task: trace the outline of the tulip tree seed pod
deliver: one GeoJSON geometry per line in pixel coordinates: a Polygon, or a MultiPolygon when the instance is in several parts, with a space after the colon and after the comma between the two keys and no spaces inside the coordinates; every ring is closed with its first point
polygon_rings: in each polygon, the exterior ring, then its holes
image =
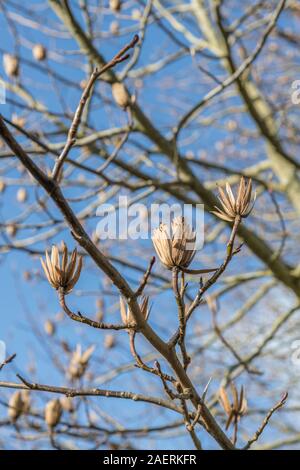
{"type": "Polygon", "coordinates": [[[112,349],[115,345],[115,337],[113,335],[109,334],[107,334],[104,339],[104,347],[107,349],[112,349]]]}
{"type": "Polygon", "coordinates": [[[54,323],[50,320],[46,320],[44,324],[44,329],[47,335],[52,336],[55,334],[56,328],[54,323]]]}
{"type": "Polygon", "coordinates": [[[117,82],[112,85],[112,94],[116,104],[122,108],[126,108],[130,103],[130,97],[125,87],[122,83],[117,82]]]}
{"type": "Polygon", "coordinates": [[[19,190],[17,192],[17,201],[21,203],[27,202],[26,201],[28,196],[27,192],[25,188],[19,188],[19,190]]]}
{"type": "Polygon", "coordinates": [[[57,399],[53,399],[46,404],[45,411],[45,421],[49,428],[52,429],[58,424],[61,418],[62,412],[62,407],[60,401],[57,399]]]}
{"type": "Polygon", "coordinates": [[[46,59],[47,55],[47,51],[45,47],[41,44],[37,44],[33,47],[32,51],[33,57],[38,61],[43,61],[46,59]]]}
{"type": "Polygon", "coordinates": [[[20,417],[24,410],[24,404],[21,391],[16,391],[11,397],[9,401],[8,415],[12,422],[16,422],[19,417],[20,417]]]}
{"type": "Polygon", "coordinates": [[[115,12],[119,12],[121,9],[122,5],[121,0],[109,0],[109,6],[111,10],[115,12]]]}
{"type": "Polygon", "coordinates": [[[7,76],[12,77],[17,77],[19,74],[19,60],[16,56],[7,53],[3,55],[3,67],[5,72],[7,76]]]}

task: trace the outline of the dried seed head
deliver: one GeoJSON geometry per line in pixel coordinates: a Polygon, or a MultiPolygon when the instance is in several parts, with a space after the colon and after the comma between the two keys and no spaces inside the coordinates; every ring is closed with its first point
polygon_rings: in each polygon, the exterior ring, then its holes
{"type": "Polygon", "coordinates": [[[121,0],[109,0],[109,6],[112,11],[117,12],[121,10],[121,6],[122,6],[121,0]]]}
{"type": "Polygon", "coordinates": [[[115,337],[111,334],[107,334],[104,339],[104,347],[107,349],[112,349],[115,345],[115,337]]]}
{"type": "Polygon", "coordinates": [[[120,296],[120,312],[122,321],[124,325],[135,322],[134,321],[131,312],[122,296],[120,296]]]}
{"type": "Polygon", "coordinates": [[[140,309],[143,316],[146,321],[147,321],[150,313],[151,308],[149,308],[149,296],[143,296],[140,305],[140,309]]]}
{"type": "Polygon", "coordinates": [[[171,235],[170,235],[166,224],[160,224],[159,228],[155,229],[153,233],[152,240],[156,251],[162,263],[169,269],[177,266],[178,267],[187,268],[193,259],[196,252],[194,248],[195,244],[196,236],[195,232],[191,228],[185,221],[184,217],[177,217],[173,219],[171,227],[171,235]]]}
{"type": "Polygon", "coordinates": [[[17,233],[18,229],[16,224],[9,224],[6,228],[6,232],[8,236],[15,237],[17,233]]]}
{"type": "MultiPolygon", "coordinates": [[[[120,296],[120,312],[122,321],[124,325],[135,324],[135,322],[132,314],[131,311],[128,306],[123,297],[120,296]]],[[[143,316],[146,322],[148,318],[150,313],[149,302],[149,297],[147,296],[143,296],[140,305],[140,309],[143,316]]]]}
{"type": "Polygon", "coordinates": [[[80,359],[80,363],[84,365],[87,365],[95,349],[95,345],[91,345],[87,350],[82,353],[80,359]]]}
{"type": "Polygon", "coordinates": [[[22,128],[25,126],[26,122],[25,118],[24,117],[19,115],[15,113],[13,113],[12,118],[12,123],[22,128]]]}
{"type": "Polygon", "coordinates": [[[44,329],[47,335],[52,336],[55,334],[56,328],[54,323],[50,320],[46,320],[44,324],[44,329]]]}
{"type": "Polygon", "coordinates": [[[104,304],[103,299],[100,298],[96,300],[96,319],[98,322],[102,322],[104,317],[104,304]]]}
{"type": "Polygon", "coordinates": [[[23,402],[23,413],[28,413],[30,410],[31,401],[30,392],[29,390],[22,390],[21,393],[22,398],[23,402]]]}
{"type": "Polygon", "coordinates": [[[10,398],[9,402],[8,415],[12,422],[16,422],[17,420],[21,415],[24,411],[24,403],[21,391],[16,391],[10,398]]]}
{"type": "Polygon", "coordinates": [[[217,210],[211,212],[218,217],[225,221],[234,222],[237,216],[245,218],[249,215],[253,208],[256,198],[256,194],[252,195],[252,182],[251,178],[246,181],[244,177],[241,177],[239,185],[236,196],[234,196],[231,187],[229,183],[226,184],[226,194],[220,186],[219,189],[219,200],[221,204],[221,208],[214,206],[217,210]]]}
{"type": "Polygon", "coordinates": [[[237,121],[232,119],[228,120],[226,124],[227,130],[231,131],[235,131],[237,129],[238,125],[237,121]]]}
{"type": "Polygon", "coordinates": [[[130,103],[130,97],[125,87],[122,83],[115,82],[112,86],[112,94],[116,104],[122,108],[126,108],[130,103]]]}
{"type": "Polygon", "coordinates": [[[142,12],[138,9],[136,8],[132,10],[131,14],[131,18],[134,20],[140,20],[142,17],[142,12]]]}
{"type": "Polygon", "coordinates": [[[5,190],[6,189],[6,185],[4,181],[0,180],[0,193],[3,193],[5,190]]]}
{"type": "Polygon", "coordinates": [[[120,26],[118,21],[112,21],[110,24],[110,31],[113,35],[118,34],[119,30],[120,30],[120,26]]]}
{"type": "Polygon", "coordinates": [[[247,411],[247,403],[244,392],[244,388],[242,386],[239,394],[233,382],[230,385],[231,390],[232,400],[229,399],[227,392],[224,387],[221,387],[219,391],[219,399],[220,403],[224,410],[227,416],[226,429],[228,429],[232,421],[238,421],[247,411]]]}
{"type": "Polygon", "coordinates": [[[38,61],[43,61],[46,59],[47,55],[47,51],[45,47],[41,44],[37,44],[33,47],[32,51],[33,57],[38,61]]]}
{"type": "Polygon", "coordinates": [[[69,259],[67,246],[63,242],[62,247],[62,257],[61,261],[58,246],[52,245],[51,258],[46,250],[45,255],[46,255],[45,262],[41,257],[41,263],[47,278],[51,286],[56,289],[63,289],[64,293],[67,294],[71,291],[79,279],[82,267],[82,257],[77,254],[76,247],[73,251],[69,259]]]}
{"type": "Polygon", "coordinates": [[[86,371],[91,356],[94,351],[95,347],[94,345],[90,346],[87,350],[83,352],[81,347],[82,346],[78,344],[75,350],[72,355],[68,371],[68,374],[71,379],[77,379],[82,377],[86,371]]]}
{"type": "Polygon", "coordinates": [[[61,418],[62,412],[62,407],[60,401],[57,399],[53,399],[46,404],[45,411],[45,421],[49,428],[54,428],[59,422],[61,418]]]}
{"type": "Polygon", "coordinates": [[[16,197],[18,202],[23,203],[27,200],[28,195],[27,192],[25,188],[19,188],[19,191],[18,189],[16,197]]]}
{"type": "Polygon", "coordinates": [[[17,57],[13,55],[7,53],[3,55],[3,67],[7,76],[12,77],[17,77],[19,74],[19,61],[17,57]]]}
{"type": "Polygon", "coordinates": [[[65,396],[61,398],[60,397],[60,402],[63,410],[67,412],[72,413],[75,411],[75,407],[74,404],[73,399],[74,398],[65,396]]]}

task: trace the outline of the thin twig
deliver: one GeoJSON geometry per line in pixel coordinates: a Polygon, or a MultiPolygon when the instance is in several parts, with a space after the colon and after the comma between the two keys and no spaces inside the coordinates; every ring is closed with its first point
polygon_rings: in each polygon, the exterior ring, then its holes
{"type": "Polygon", "coordinates": [[[282,407],[284,406],[288,397],[288,392],[285,392],[281,399],[275,406],[271,408],[266,416],[258,430],[257,430],[253,436],[244,447],[243,450],[248,450],[254,442],[256,442],[259,438],[268,424],[273,414],[282,407]]]}
{"type": "Polygon", "coordinates": [[[228,341],[224,336],[221,329],[218,324],[217,321],[217,307],[212,304],[209,302],[207,302],[208,305],[212,314],[212,318],[214,330],[216,334],[225,347],[230,351],[235,358],[245,369],[249,374],[259,374],[259,372],[255,369],[250,368],[248,364],[243,359],[236,351],[235,349],[228,341]]]}
{"type": "Polygon", "coordinates": [[[137,290],[135,291],[134,296],[136,298],[138,298],[143,292],[146,285],[151,274],[152,269],[156,259],[155,258],[154,256],[153,256],[150,261],[148,268],[144,275],[142,280],[137,290]]]}
{"type": "MultiPolygon", "coordinates": [[[[189,413],[186,402],[183,398],[181,401],[184,417],[185,415],[185,422],[187,431],[188,431],[197,450],[202,450],[202,446],[200,441],[197,436],[194,428],[196,427],[191,424],[189,413]]],[[[199,408],[199,406],[196,415],[197,416],[199,408]]]]}
{"type": "Polygon", "coordinates": [[[59,300],[60,304],[64,311],[68,316],[68,317],[77,322],[86,324],[94,328],[109,330],[107,329],[116,330],[132,330],[136,328],[135,324],[122,325],[120,324],[109,324],[95,321],[84,316],[79,312],[76,314],[70,310],[66,303],[64,291],[60,289],[59,294],[59,300]]]}
{"type": "Polygon", "coordinates": [[[3,367],[10,363],[15,359],[16,355],[16,353],[13,354],[4,360],[0,365],[0,371],[1,371],[3,367]]]}
{"type": "Polygon", "coordinates": [[[67,157],[70,150],[76,141],[76,137],[86,103],[90,95],[92,89],[97,79],[107,71],[129,58],[129,54],[126,53],[136,45],[139,39],[138,35],[135,35],[133,39],[124,47],[105,65],[101,69],[95,68],[90,77],[83,91],[77,108],[75,112],[71,126],[69,130],[67,140],[63,149],[57,160],[53,169],[52,176],[53,180],[57,180],[60,174],[64,162],[67,157]]]}
{"type": "MultiPolygon", "coordinates": [[[[185,315],[185,326],[195,309],[199,306],[202,301],[203,296],[206,291],[216,282],[223,273],[232,259],[241,249],[241,244],[234,250],[234,243],[239,225],[241,222],[240,216],[236,216],[235,220],[230,236],[229,240],[227,244],[226,256],[223,262],[220,266],[208,280],[203,284],[201,277],[200,282],[200,286],[197,294],[195,298],[189,307],[185,315]]],[[[178,341],[180,337],[180,327],[168,342],[170,347],[174,346],[178,341]]]]}
{"type": "Polygon", "coordinates": [[[129,336],[130,351],[136,362],[136,366],[146,371],[162,378],[161,373],[164,381],[168,381],[173,383],[177,383],[176,382],[175,378],[167,374],[162,374],[161,370],[157,368],[154,368],[150,367],[144,363],[139,354],[137,353],[135,345],[135,338],[136,332],[134,331],[130,331],[129,336]]]}
{"type": "Polygon", "coordinates": [[[178,343],[180,347],[182,355],[184,369],[186,370],[190,362],[190,358],[187,353],[185,344],[186,322],[185,315],[185,311],[184,294],[184,285],[181,292],[178,285],[178,277],[179,271],[177,267],[174,267],[172,273],[172,281],[173,289],[178,308],[179,330],[178,343]]]}

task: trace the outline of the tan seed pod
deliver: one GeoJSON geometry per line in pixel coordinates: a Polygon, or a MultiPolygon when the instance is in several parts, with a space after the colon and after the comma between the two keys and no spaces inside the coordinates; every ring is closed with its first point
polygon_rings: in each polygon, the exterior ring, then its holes
{"type": "Polygon", "coordinates": [[[11,54],[7,53],[3,55],[3,67],[6,74],[10,77],[17,77],[19,74],[19,61],[17,57],[11,54]]]}
{"type": "Polygon", "coordinates": [[[237,129],[238,125],[236,120],[231,119],[227,121],[226,126],[228,131],[235,131],[237,129]]]}
{"type": "Polygon", "coordinates": [[[20,116],[19,115],[14,113],[12,116],[12,123],[22,128],[24,127],[26,122],[24,117],[20,116]]]}
{"type": "Polygon", "coordinates": [[[121,0],[109,0],[109,6],[111,10],[115,12],[119,12],[121,9],[122,5],[121,0]]]}
{"type": "Polygon", "coordinates": [[[50,320],[46,320],[44,324],[44,329],[47,335],[52,336],[55,334],[56,328],[54,323],[50,320]]]}
{"type": "Polygon", "coordinates": [[[130,97],[124,85],[121,83],[115,82],[112,86],[112,94],[116,104],[122,108],[126,108],[130,103],[130,97]]]}
{"type": "Polygon", "coordinates": [[[70,256],[69,256],[67,247],[63,241],[61,251],[61,260],[58,246],[54,245],[52,246],[51,257],[47,251],[45,253],[45,262],[41,257],[40,260],[48,281],[53,288],[63,290],[65,294],[69,294],[79,279],[82,267],[82,257],[78,256],[76,248],[75,248],[70,256]]]}
{"type": "Polygon", "coordinates": [[[94,351],[95,347],[94,345],[91,345],[88,349],[83,352],[82,351],[81,345],[77,344],[75,351],[73,352],[68,371],[68,374],[71,379],[77,379],[82,377],[87,369],[90,358],[94,351]]]}
{"type": "Polygon", "coordinates": [[[118,33],[120,29],[119,22],[117,21],[112,21],[110,24],[110,31],[112,34],[116,34],[118,33]]]}
{"type": "Polygon", "coordinates": [[[242,386],[239,393],[234,383],[231,383],[230,386],[232,400],[230,401],[228,394],[224,387],[221,387],[219,391],[219,399],[220,403],[224,410],[227,416],[226,429],[228,429],[230,425],[233,421],[238,422],[242,416],[244,416],[247,411],[247,402],[245,396],[244,388],[242,386]]]}
{"type": "Polygon", "coordinates": [[[232,410],[232,408],[226,391],[224,387],[221,387],[219,391],[219,396],[220,402],[222,406],[224,409],[225,413],[229,416],[232,410]]]}
{"type": "Polygon", "coordinates": [[[46,59],[47,55],[47,51],[45,47],[41,44],[37,44],[33,47],[32,51],[33,57],[38,61],[43,61],[46,59]]]}
{"type": "Polygon", "coordinates": [[[79,361],[82,365],[86,365],[88,364],[89,360],[93,353],[95,349],[95,345],[91,345],[88,349],[81,354],[80,361],[79,361]]]}
{"type": "Polygon", "coordinates": [[[19,188],[19,191],[18,189],[16,197],[18,202],[23,203],[27,200],[28,194],[25,188],[19,188]]]}
{"type": "Polygon", "coordinates": [[[140,10],[136,8],[132,10],[131,17],[134,20],[140,20],[142,15],[140,10]]]}
{"type": "Polygon", "coordinates": [[[104,304],[103,299],[100,298],[96,300],[96,320],[99,322],[103,321],[104,315],[104,304]]]}
{"type": "Polygon", "coordinates": [[[221,219],[230,222],[234,222],[237,217],[241,218],[245,218],[249,215],[253,208],[256,198],[256,194],[252,195],[252,182],[251,178],[247,180],[243,177],[241,177],[240,182],[235,195],[234,195],[230,185],[227,181],[225,188],[226,188],[226,192],[219,186],[219,200],[221,207],[215,206],[216,210],[211,212],[221,219]]]}
{"type": "Polygon", "coordinates": [[[112,349],[115,345],[115,337],[113,335],[109,334],[107,334],[104,339],[104,347],[107,349],[112,349]]]}
{"type": "Polygon", "coordinates": [[[85,371],[86,368],[76,361],[71,361],[71,362],[67,371],[67,373],[68,377],[72,380],[77,379],[79,379],[84,375],[85,371]]]}
{"type": "MultiPolygon", "coordinates": [[[[135,322],[132,314],[128,306],[125,301],[125,300],[121,295],[120,298],[120,312],[122,321],[124,325],[135,324],[135,322]]],[[[149,297],[147,296],[143,296],[139,305],[140,307],[141,312],[145,320],[147,321],[150,312],[149,303],[149,297]]]]}
{"type": "Polygon", "coordinates": [[[152,241],[157,254],[162,264],[169,269],[171,269],[176,266],[186,268],[190,265],[196,253],[195,246],[196,234],[185,220],[184,217],[178,216],[173,219],[171,226],[171,230],[169,230],[166,224],[161,223],[153,232],[152,241]]]}
{"type": "Polygon", "coordinates": [[[62,407],[60,401],[57,399],[53,399],[46,404],[45,411],[45,421],[49,428],[54,428],[59,422],[61,418],[62,412],[62,407]]]}
{"type": "Polygon", "coordinates": [[[23,402],[23,413],[28,413],[30,410],[31,402],[30,391],[28,390],[22,390],[21,393],[22,398],[23,402]]]}
{"type": "Polygon", "coordinates": [[[17,233],[17,226],[14,224],[10,224],[6,227],[6,231],[7,235],[12,236],[10,237],[15,237],[17,233]]]}
{"type": "Polygon", "coordinates": [[[3,193],[5,190],[6,189],[6,185],[4,181],[0,180],[0,193],[3,193]]]}
{"type": "Polygon", "coordinates": [[[10,398],[9,402],[8,415],[12,422],[16,422],[19,417],[20,417],[24,410],[24,404],[21,391],[16,391],[10,398]]]}
{"type": "Polygon", "coordinates": [[[69,397],[65,396],[61,398],[60,397],[60,402],[63,410],[70,413],[73,413],[75,410],[74,402],[72,397],[69,397]]]}

